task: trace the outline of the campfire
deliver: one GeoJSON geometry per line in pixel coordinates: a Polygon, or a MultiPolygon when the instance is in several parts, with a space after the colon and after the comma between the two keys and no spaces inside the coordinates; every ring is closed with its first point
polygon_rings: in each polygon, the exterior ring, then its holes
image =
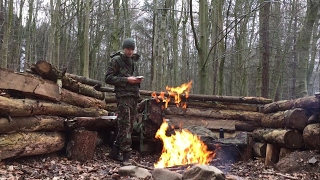
{"type": "Polygon", "coordinates": [[[157,168],[171,167],[179,165],[198,164],[208,164],[215,155],[213,152],[207,150],[207,146],[199,139],[199,137],[186,130],[176,131],[174,135],[168,136],[166,135],[166,131],[168,128],[168,123],[164,121],[160,128],[156,134],[156,138],[163,140],[163,146],[162,153],[158,162],[153,165],[157,168]]]}
{"type": "MultiPolygon", "coordinates": [[[[158,162],[154,164],[154,168],[174,167],[173,166],[193,164],[209,164],[209,163],[215,155],[215,153],[207,150],[207,146],[201,141],[199,137],[186,130],[176,130],[175,133],[170,136],[166,136],[166,132],[169,126],[167,122],[163,121],[162,125],[157,132],[155,137],[161,139],[163,143],[162,153],[160,157],[158,162]]],[[[181,102],[181,97],[183,94],[186,99],[191,89],[192,81],[188,83],[183,84],[179,87],[166,87],[167,93],[163,92],[160,93],[158,97],[154,91],[151,96],[159,102],[165,102],[164,107],[167,108],[171,98],[174,98],[176,106],[179,107],[186,108],[186,102],[181,102]]]]}

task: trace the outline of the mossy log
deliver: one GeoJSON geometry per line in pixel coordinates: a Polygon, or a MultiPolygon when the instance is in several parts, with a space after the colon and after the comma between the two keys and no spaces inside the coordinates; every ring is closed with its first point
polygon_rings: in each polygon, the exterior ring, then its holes
{"type": "Polygon", "coordinates": [[[0,134],[9,133],[22,132],[43,131],[56,131],[63,130],[65,129],[64,124],[65,118],[54,116],[35,116],[31,117],[12,117],[10,118],[0,117],[0,134]]]}
{"type": "Polygon", "coordinates": [[[309,117],[306,110],[300,108],[296,108],[294,109],[285,111],[281,111],[276,113],[271,113],[267,114],[262,118],[261,123],[262,127],[269,128],[287,128],[301,130],[301,131],[308,125],[308,121],[309,117]]]}
{"type": "Polygon", "coordinates": [[[268,142],[266,143],[277,145],[277,146],[292,149],[297,149],[301,148],[304,144],[304,141],[302,136],[303,135],[298,132],[293,130],[277,129],[257,129],[253,131],[253,137],[257,140],[263,142],[268,142]]]}
{"type": "Polygon", "coordinates": [[[310,124],[306,127],[305,128],[303,132],[303,138],[307,147],[311,149],[316,149],[320,150],[320,123],[315,123],[317,124],[310,124]]]}
{"type": "Polygon", "coordinates": [[[21,133],[8,134],[0,135],[0,159],[4,159],[14,157],[18,157],[36,155],[45,154],[61,150],[65,147],[65,134],[61,132],[19,132],[21,133]]]}

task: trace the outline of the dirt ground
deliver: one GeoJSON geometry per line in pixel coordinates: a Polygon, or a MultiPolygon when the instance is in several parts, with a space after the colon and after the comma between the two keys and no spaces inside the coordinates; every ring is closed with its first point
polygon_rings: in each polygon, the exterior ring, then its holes
{"type": "MultiPolygon", "coordinates": [[[[77,161],[71,161],[66,158],[63,152],[45,155],[4,160],[0,164],[0,179],[51,179],[55,180],[60,179],[93,179],[124,180],[135,179],[137,178],[124,177],[120,177],[117,172],[120,165],[118,162],[109,159],[105,156],[110,150],[110,148],[105,146],[100,146],[96,148],[96,152],[93,160],[85,163],[81,163],[77,161]]],[[[212,164],[220,169],[227,175],[234,175],[229,179],[262,180],[281,180],[288,179],[311,180],[320,179],[320,154],[316,152],[294,152],[282,160],[276,165],[274,167],[266,168],[261,160],[257,160],[248,162],[238,162],[233,164],[216,161],[212,164]]],[[[159,154],[146,156],[142,156],[138,153],[134,151],[133,156],[134,160],[145,166],[153,167],[153,163],[157,161],[159,154]]]]}

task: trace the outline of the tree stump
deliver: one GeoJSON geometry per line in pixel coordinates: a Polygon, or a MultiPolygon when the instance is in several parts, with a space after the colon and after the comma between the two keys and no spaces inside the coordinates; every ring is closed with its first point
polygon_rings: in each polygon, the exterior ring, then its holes
{"type": "Polygon", "coordinates": [[[90,131],[81,129],[76,129],[71,132],[70,139],[67,146],[67,157],[71,159],[80,161],[81,162],[85,162],[92,159],[94,155],[95,148],[97,139],[97,132],[90,131]]]}

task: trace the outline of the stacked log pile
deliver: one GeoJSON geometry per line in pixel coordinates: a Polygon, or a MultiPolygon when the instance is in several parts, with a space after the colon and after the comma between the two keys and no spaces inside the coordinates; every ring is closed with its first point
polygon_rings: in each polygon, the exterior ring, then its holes
{"type": "MultiPolygon", "coordinates": [[[[196,125],[203,126],[213,131],[219,130],[221,128],[228,132],[243,131],[251,132],[261,126],[261,120],[264,114],[259,112],[259,109],[265,104],[272,102],[272,100],[259,97],[246,97],[224,96],[189,94],[187,99],[181,94],[183,101],[187,102],[187,108],[178,107],[173,103],[170,102],[168,107],[164,109],[165,118],[170,120],[172,124],[180,128],[185,126],[196,125]]],[[[109,106],[109,110],[114,110],[116,107],[116,99],[113,97],[107,97],[105,100],[109,106]]],[[[143,98],[150,98],[153,92],[151,91],[139,90],[143,98]]],[[[105,92],[113,92],[112,88],[99,87],[95,89],[105,92]]],[[[154,92],[159,96],[161,92],[154,92]]],[[[167,93],[165,96],[169,96],[167,93]]]]}
{"type": "Polygon", "coordinates": [[[319,115],[320,109],[320,101],[318,96],[310,96],[293,100],[284,100],[267,104],[260,110],[265,114],[261,121],[261,128],[254,131],[253,136],[257,142],[254,146],[254,151],[256,156],[265,157],[265,165],[271,165],[277,162],[279,158],[283,157],[288,153],[298,149],[320,149],[320,119],[319,115]]]}
{"type": "MultiPolygon", "coordinates": [[[[83,78],[72,75],[58,70],[45,61],[39,61],[28,71],[32,73],[19,73],[4,69],[0,69],[0,160],[8,158],[35,155],[48,153],[65,149],[70,146],[69,151],[70,156],[73,157],[79,149],[71,147],[70,142],[77,145],[77,141],[87,142],[92,150],[92,146],[96,140],[97,134],[88,132],[90,130],[97,130],[101,128],[114,127],[116,123],[109,119],[103,119],[100,117],[108,115],[107,106],[104,101],[104,93],[95,90],[93,85],[102,84],[97,81],[83,78]],[[85,137],[91,137],[83,141],[81,138],[71,138],[69,142],[66,137],[66,130],[78,135],[83,133],[85,137]],[[91,84],[85,82],[87,81],[91,82],[91,84]],[[78,128],[83,128],[83,130],[77,129],[78,128]]],[[[83,156],[90,156],[86,154],[83,156]]]]}

